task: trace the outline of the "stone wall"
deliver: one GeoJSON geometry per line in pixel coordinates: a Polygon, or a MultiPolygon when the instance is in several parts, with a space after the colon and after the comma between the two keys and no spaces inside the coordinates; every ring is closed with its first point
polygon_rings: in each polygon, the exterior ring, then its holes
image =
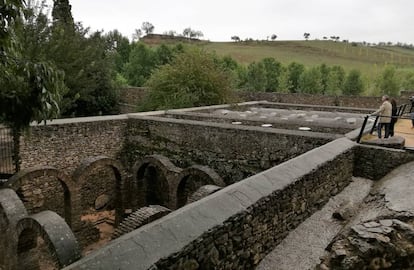
{"type": "Polygon", "coordinates": [[[73,169],[79,165],[82,160],[88,157],[103,155],[116,159],[122,147],[124,139],[124,133],[127,117],[123,115],[110,117],[92,117],[69,119],[54,120],[46,125],[32,125],[30,132],[23,137],[21,143],[21,149],[22,169],[37,166],[53,166],[70,174],[73,169]]]}
{"type": "Polygon", "coordinates": [[[397,167],[401,165],[409,162],[414,160],[414,153],[406,151],[394,149],[385,148],[381,147],[359,145],[355,150],[356,154],[354,170],[354,176],[362,177],[374,180],[379,180],[391,171],[397,167]]]}
{"type": "Polygon", "coordinates": [[[190,120],[172,119],[157,117],[137,117],[129,119],[125,145],[122,156],[124,164],[129,164],[147,155],[155,154],[161,154],[167,157],[176,165],[183,168],[196,164],[204,165],[213,169],[222,177],[226,184],[233,183],[288,160],[326,143],[337,137],[329,134],[270,129],[260,127],[242,126],[235,126],[230,124],[216,123],[208,123],[190,120]]]}
{"type": "MultiPolygon", "coordinates": [[[[374,109],[378,108],[381,102],[381,97],[351,96],[336,96],[316,95],[296,93],[286,93],[264,92],[256,92],[236,91],[238,102],[248,101],[265,100],[275,102],[298,104],[323,105],[328,106],[337,106],[374,109]]],[[[133,87],[121,90],[121,103],[134,105],[139,104],[145,97],[148,91],[146,88],[137,88],[133,87]]],[[[401,91],[400,96],[395,98],[398,105],[409,103],[408,98],[414,95],[414,91],[410,90],[411,91],[401,91]]],[[[124,106],[127,111],[125,112],[133,112],[133,110],[128,111],[128,107],[124,106]]]]}
{"type": "Polygon", "coordinates": [[[263,172],[225,188],[199,201],[184,207],[163,218],[114,241],[104,248],[68,267],[67,269],[99,269],[104,268],[138,269],[253,269],[263,257],[277,245],[287,234],[328,201],[330,197],[340,192],[351,181],[354,163],[354,155],[353,148],[355,144],[347,139],[343,138],[329,143],[263,172]]]}

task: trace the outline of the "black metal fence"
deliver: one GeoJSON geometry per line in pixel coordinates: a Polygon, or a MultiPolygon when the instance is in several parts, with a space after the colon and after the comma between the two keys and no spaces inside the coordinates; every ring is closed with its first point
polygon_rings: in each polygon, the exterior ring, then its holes
{"type": "Polygon", "coordinates": [[[0,125],[0,179],[6,179],[8,178],[15,173],[15,167],[13,161],[13,139],[12,132],[10,129],[0,125]]]}

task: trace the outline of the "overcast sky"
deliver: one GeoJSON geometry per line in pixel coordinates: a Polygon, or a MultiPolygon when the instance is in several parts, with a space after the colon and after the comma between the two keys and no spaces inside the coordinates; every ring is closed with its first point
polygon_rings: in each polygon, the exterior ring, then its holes
{"type": "Polygon", "coordinates": [[[70,0],[75,21],[79,21],[93,30],[101,30],[108,31],[116,29],[130,38],[136,28],[140,28],[143,21],[151,22],[155,26],[154,33],[161,33],[171,30],[181,33],[187,27],[202,31],[205,39],[213,41],[230,41],[231,36],[236,35],[242,38],[265,39],[273,34],[277,35],[279,40],[294,40],[303,39],[303,33],[307,32],[311,34],[310,39],[321,39],[325,36],[339,36],[341,40],[376,42],[385,41],[414,43],[414,0],[257,0],[253,1],[239,0],[149,0],[145,1],[129,0],[70,0]]]}

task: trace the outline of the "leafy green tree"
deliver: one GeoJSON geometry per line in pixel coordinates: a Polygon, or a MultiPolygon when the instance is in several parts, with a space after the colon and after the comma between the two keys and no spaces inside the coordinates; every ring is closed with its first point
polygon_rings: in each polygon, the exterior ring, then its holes
{"type": "Polygon", "coordinates": [[[256,91],[261,91],[261,92],[266,90],[267,80],[266,76],[266,72],[264,64],[261,62],[253,62],[248,65],[247,70],[247,82],[248,88],[253,90],[256,91]]]}
{"type": "Polygon", "coordinates": [[[293,62],[289,64],[287,68],[287,85],[289,92],[294,93],[298,91],[299,87],[299,80],[302,73],[304,72],[305,68],[303,64],[295,63],[297,62],[293,62]]]}
{"type": "Polygon", "coordinates": [[[69,27],[73,27],[74,23],[74,22],[71,11],[71,5],[69,4],[69,0],[53,0],[53,7],[52,11],[53,23],[56,25],[64,26],[69,27]]]}
{"type": "Polygon", "coordinates": [[[130,85],[137,86],[143,86],[149,78],[156,67],[158,63],[157,60],[157,54],[149,47],[142,43],[137,43],[132,49],[130,55],[129,62],[125,66],[124,73],[125,77],[130,85]]]}
{"type": "Polygon", "coordinates": [[[60,93],[64,87],[62,74],[54,70],[51,65],[45,62],[35,62],[26,59],[19,39],[15,31],[18,24],[23,21],[22,14],[25,7],[23,1],[17,0],[3,1],[0,7],[0,117],[0,121],[12,129],[14,148],[13,158],[17,172],[20,168],[20,157],[19,152],[21,131],[29,126],[30,122],[35,120],[39,121],[54,118],[59,114],[59,109],[60,93]]]}
{"type": "Polygon", "coordinates": [[[174,56],[174,52],[172,48],[164,44],[161,44],[160,46],[156,48],[155,52],[157,65],[162,65],[170,63],[174,56]]]}
{"type": "Polygon", "coordinates": [[[106,49],[112,55],[115,62],[116,70],[119,73],[121,73],[124,65],[128,62],[131,49],[131,46],[129,41],[127,37],[123,36],[118,30],[114,30],[109,32],[103,37],[106,41],[107,45],[106,44],[106,49]]]}
{"type": "Polygon", "coordinates": [[[413,90],[414,88],[414,72],[407,72],[402,78],[402,82],[401,84],[403,89],[408,90],[413,90]]]}
{"type": "Polygon", "coordinates": [[[147,35],[153,33],[154,29],[155,28],[153,24],[149,22],[143,22],[141,28],[146,34],[147,35]]]}
{"type": "Polygon", "coordinates": [[[321,69],[317,67],[313,67],[306,70],[300,75],[299,84],[298,88],[301,93],[307,93],[314,94],[321,93],[323,87],[322,82],[322,78],[320,70],[321,69]]]}
{"type": "Polygon", "coordinates": [[[330,70],[327,80],[326,85],[326,89],[325,93],[338,96],[339,95],[341,95],[343,90],[345,78],[345,71],[343,67],[341,66],[332,66],[330,70]]]}
{"type": "Polygon", "coordinates": [[[192,48],[176,56],[171,63],[162,66],[154,72],[150,79],[146,85],[150,88],[149,97],[141,109],[148,110],[174,108],[178,108],[226,103],[231,101],[231,81],[227,72],[220,66],[216,60],[216,56],[196,48],[192,48]]]}
{"type": "Polygon", "coordinates": [[[323,63],[318,67],[320,72],[321,80],[321,89],[320,93],[325,94],[327,91],[328,84],[328,80],[330,72],[330,68],[325,64],[323,63]]]}
{"type": "Polygon", "coordinates": [[[381,91],[383,93],[391,96],[395,96],[399,95],[400,87],[399,81],[396,75],[396,71],[395,67],[391,66],[387,66],[380,75],[377,81],[377,86],[381,91]]]}
{"type": "Polygon", "coordinates": [[[276,91],[279,89],[280,85],[280,77],[283,69],[282,64],[274,59],[269,57],[270,58],[265,58],[260,61],[264,64],[263,65],[265,70],[265,74],[266,80],[265,90],[270,92],[272,91],[276,91]]]}
{"type": "Polygon", "coordinates": [[[348,74],[346,78],[344,83],[343,94],[346,95],[357,95],[361,94],[364,90],[364,83],[361,77],[361,74],[359,70],[353,69],[348,74]]]}

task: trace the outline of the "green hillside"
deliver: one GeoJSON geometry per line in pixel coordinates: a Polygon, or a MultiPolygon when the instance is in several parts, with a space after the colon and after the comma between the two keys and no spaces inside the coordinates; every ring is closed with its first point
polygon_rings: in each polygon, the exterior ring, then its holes
{"type": "Polygon", "coordinates": [[[214,51],[220,56],[228,55],[232,57],[240,63],[247,64],[261,59],[267,57],[272,57],[285,64],[295,61],[303,64],[306,66],[315,66],[324,63],[328,65],[341,65],[347,70],[354,68],[358,69],[368,77],[374,77],[386,65],[393,65],[400,69],[414,69],[414,49],[408,49],[395,46],[366,46],[358,44],[328,41],[267,41],[257,42],[253,41],[251,42],[214,42],[204,43],[197,45],[209,50],[214,51]]]}

